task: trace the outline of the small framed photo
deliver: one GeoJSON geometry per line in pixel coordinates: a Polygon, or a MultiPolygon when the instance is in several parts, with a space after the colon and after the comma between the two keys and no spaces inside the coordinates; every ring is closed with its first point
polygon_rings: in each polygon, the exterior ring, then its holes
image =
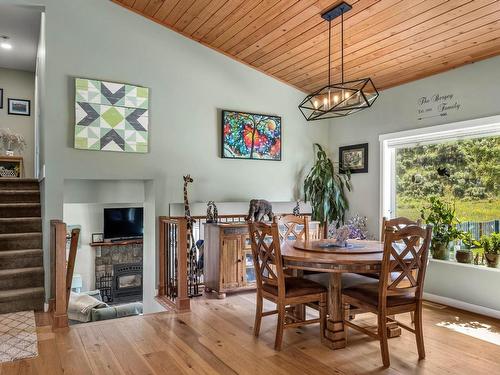
{"type": "Polygon", "coordinates": [[[368,173],[368,142],[363,144],[359,144],[347,146],[339,147],[339,154],[340,172],[345,174],[348,170],[351,173],[368,173]]]}
{"type": "Polygon", "coordinates": [[[4,108],[3,107],[3,88],[0,88],[0,109],[4,108]]]}
{"type": "Polygon", "coordinates": [[[103,233],[93,233],[92,236],[92,243],[103,243],[104,241],[103,233]]]}
{"type": "Polygon", "coordinates": [[[9,98],[8,101],[8,114],[11,115],[15,115],[30,116],[30,100],[19,99],[15,99],[9,98]]]}

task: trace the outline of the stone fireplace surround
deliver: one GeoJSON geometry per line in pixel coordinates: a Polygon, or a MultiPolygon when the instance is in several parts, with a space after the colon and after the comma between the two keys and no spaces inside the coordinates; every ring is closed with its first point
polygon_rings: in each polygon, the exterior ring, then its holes
{"type": "MultiPolygon", "coordinates": [[[[142,269],[143,261],[143,244],[137,243],[131,244],[115,244],[117,245],[108,244],[96,247],[95,266],[95,272],[96,280],[100,277],[109,274],[114,276],[114,270],[115,266],[124,264],[131,265],[140,265],[142,269]]],[[[115,295],[115,297],[119,297],[119,295],[115,295]]],[[[141,288],[141,295],[142,293],[142,286],[141,288]]]]}

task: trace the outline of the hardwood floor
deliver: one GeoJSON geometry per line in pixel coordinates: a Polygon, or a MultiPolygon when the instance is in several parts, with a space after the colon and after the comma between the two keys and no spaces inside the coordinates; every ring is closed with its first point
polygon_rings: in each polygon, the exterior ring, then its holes
{"type": "MultiPolygon", "coordinates": [[[[192,300],[192,312],[182,314],[162,313],[80,325],[52,333],[49,318],[45,313],[38,316],[39,357],[32,359],[0,364],[0,375],[23,374],[201,374],[444,374],[498,374],[500,369],[500,346],[457,332],[443,326],[456,324],[472,330],[482,328],[491,336],[500,338],[500,321],[426,302],[424,309],[424,329],[427,358],[418,362],[414,335],[404,331],[401,337],[389,340],[391,368],[383,370],[378,343],[353,330],[349,331],[347,349],[331,351],[320,343],[316,325],[285,331],[282,352],[273,351],[276,316],[263,318],[260,337],[256,340],[252,335],[255,301],[255,293],[228,295],[226,300],[202,298],[192,300]]],[[[357,317],[363,323],[373,323],[375,319],[368,315],[357,317]]],[[[410,317],[405,315],[397,317],[408,323],[410,317]]]]}

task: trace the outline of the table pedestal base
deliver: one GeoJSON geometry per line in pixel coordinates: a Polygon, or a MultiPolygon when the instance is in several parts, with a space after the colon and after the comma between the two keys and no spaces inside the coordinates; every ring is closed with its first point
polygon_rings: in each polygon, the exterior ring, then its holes
{"type": "Polygon", "coordinates": [[[341,349],[346,347],[346,336],[344,328],[344,324],[343,321],[334,322],[328,319],[326,327],[324,331],[323,344],[334,350],[337,349],[341,349]]]}

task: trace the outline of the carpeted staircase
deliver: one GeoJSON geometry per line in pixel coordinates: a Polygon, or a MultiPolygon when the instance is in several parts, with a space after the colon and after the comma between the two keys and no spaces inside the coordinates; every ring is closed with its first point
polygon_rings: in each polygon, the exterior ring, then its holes
{"type": "Polygon", "coordinates": [[[40,199],[39,184],[37,180],[31,179],[8,179],[0,178],[0,314],[26,310],[43,310],[44,298],[44,277],[42,243],[42,233],[40,199]]]}

